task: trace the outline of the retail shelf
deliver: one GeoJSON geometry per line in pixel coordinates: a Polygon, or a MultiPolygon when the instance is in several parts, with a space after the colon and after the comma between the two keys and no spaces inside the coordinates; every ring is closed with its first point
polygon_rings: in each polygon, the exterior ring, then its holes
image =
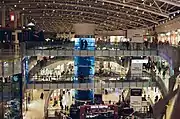
{"type": "Polygon", "coordinates": [[[92,83],[78,83],[80,84],[75,83],[72,81],[64,81],[48,82],[39,81],[37,82],[32,82],[29,84],[27,84],[27,89],[86,89],[103,88],[125,88],[142,87],[156,87],[156,83],[151,81],[145,80],[122,80],[114,81],[104,80],[102,81],[95,81],[92,83]]]}

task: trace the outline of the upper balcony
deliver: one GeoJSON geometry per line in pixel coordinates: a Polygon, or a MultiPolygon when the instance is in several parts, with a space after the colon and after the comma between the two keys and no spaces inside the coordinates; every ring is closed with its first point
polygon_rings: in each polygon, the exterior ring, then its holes
{"type": "Polygon", "coordinates": [[[21,53],[21,51],[20,44],[16,44],[4,43],[0,43],[0,60],[11,59],[12,59],[20,57],[21,53]]]}
{"type": "MultiPolygon", "coordinates": [[[[90,47],[89,45],[87,49],[86,48],[79,50],[75,49],[74,46],[74,42],[63,43],[57,42],[59,43],[47,42],[25,42],[24,44],[23,42],[24,52],[23,54],[26,56],[39,56],[37,55],[46,56],[98,56],[122,56],[140,56],[153,55],[157,55],[157,46],[154,44],[149,44],[146,48],[144,44],[140,43],[128,43],[130,44],[122,43],[109,43],[105,42],[101,43],[97,43],[95,47],[95,50],[86,50],[90,47]]],[[[92,47],[94,47],[93,45],[92,47]]]]}

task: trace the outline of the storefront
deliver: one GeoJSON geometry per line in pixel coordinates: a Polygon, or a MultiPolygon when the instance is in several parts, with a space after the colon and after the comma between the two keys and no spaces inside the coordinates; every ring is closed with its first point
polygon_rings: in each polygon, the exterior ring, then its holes
{"type": "Polygon", "coordinates": [[[96,42],[102,42],[100,41],[104,42],[117,43],[121,42],[125,42],[130,39],[125,38],[125,36],[96,36],[96,42]]]}
{"type": "Polygon", "coordinates": [[[162,33],[158,34],[158,42],[167,43],[173,45],[179,45],[180,39],[180,29],[178,29],[178,30],[165,33],[162,33]]]}

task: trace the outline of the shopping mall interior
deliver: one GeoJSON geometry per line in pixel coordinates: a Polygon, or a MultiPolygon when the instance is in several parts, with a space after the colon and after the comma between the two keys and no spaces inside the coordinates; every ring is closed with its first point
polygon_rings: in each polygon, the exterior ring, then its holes
{"type": "Polygon", "coordinates": [[[180,0],[0,0],[0,119],[180,119],[180,91],[179,87],[180,77],[180,0]]]}

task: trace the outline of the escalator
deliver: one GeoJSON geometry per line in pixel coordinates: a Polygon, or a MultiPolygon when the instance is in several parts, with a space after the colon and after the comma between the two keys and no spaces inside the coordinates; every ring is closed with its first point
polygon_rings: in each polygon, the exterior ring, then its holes
{"type": "Polygon", "coordinates": [[[55,57],[53,58],[52,58],[48,60],[44,60],[38,61],[36,65],[29,71],[29,75],[33,76],[37,73],[43,68],[49,65],[61,60],[66,59],[66,57],[55,57]]]}
{"type": "Polygon", "coordinates": [[[143,72],[148,75],[149,75],[150,78],[151,76],[152,81],[156,82],[157,87],[158,87],[161,92],[163,97],[165,97],[168,93],[168,92],[164,83],[160,77],[158,76],[156,76],[155,72],[150,73],[146,71],[143,72]]]}

